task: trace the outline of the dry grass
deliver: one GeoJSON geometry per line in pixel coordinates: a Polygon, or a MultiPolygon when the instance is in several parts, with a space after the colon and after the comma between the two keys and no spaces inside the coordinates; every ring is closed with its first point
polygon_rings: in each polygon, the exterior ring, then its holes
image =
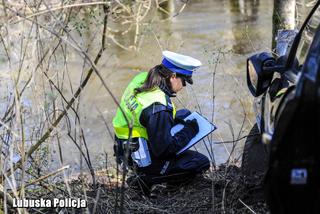
{"type": "MultiPolygon", "coordinates": [[[[138,194],[133,190],[127,187],[125,192],[123,213],[267,213],[268,211],[266,204],[262,196],[262,190],[261,185],[257,184],[257,178],[246,179],[241,173],[241,169],[234,165],[227,166],[229,167],[222,166],[218,167],[216,171],[199,176],[192,182],[174,190],[168,190],[165,185],[156,185],[153,191],[157,196],[152,198],[147,198],[138,194]],[[212,184],[214,188],[214,196],[212,193],[212,184]]],[[[97,187],[95,187],[83,177],[70,182],[70,193],[68,193],[63,183],[52,186],[53,191],[49,191],[42,188],[40,192],[34,191],[26,194],[31,198],[37,198],[42,197],[47,198],[58,197],[70,197],[70,195],[75,198],[85,198],[88,203],[88,208],[84,209],[76,210],[60,208],[52,209],[28,209],[32,213],[36,211],[44,213],[50,213],[63,210],[68,213],[78,213],[88,211],[91,213],[119,213],[119,201],[116,196],[121,191],[117,187],[114,178],[102,171],[98,177],[97,187]]]]}

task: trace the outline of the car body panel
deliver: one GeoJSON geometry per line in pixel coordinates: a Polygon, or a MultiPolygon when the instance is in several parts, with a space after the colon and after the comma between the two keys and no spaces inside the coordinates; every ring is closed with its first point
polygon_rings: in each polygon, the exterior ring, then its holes
{"type": "MultiPolygon", "coordinates": [[[[299,81],[304,63],[316,32],[320,23],[320,7],[318,7],[314,13],[306,26],[301,33],[301,39],[298,46],[292,65],[291,64],[284,73],[276,72],[267,91],[262,95],[254,99],[254,110],[256,114],[256,121],[262,134],[265,133],[272,136],[274,132],[276,118],[279,113],[278,109],[282,104],[285,105],[282,101],[287,92],[288,88],[294,88],[299,81]]],[[[276,48],[276,59],[283,57],[285,61],[289,55],[293,40],[298,31],[293,30],[283,30],[279,31],[276,48]]],[[[315,78],[315,74],[310,74],[310,78],[315,78]]]]}

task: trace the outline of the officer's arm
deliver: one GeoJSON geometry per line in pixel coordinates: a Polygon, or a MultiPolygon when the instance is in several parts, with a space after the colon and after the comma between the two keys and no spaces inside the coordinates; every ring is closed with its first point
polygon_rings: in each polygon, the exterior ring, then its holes
{"type": "Polygon", "coordinates": [[[165,105],[159,104],[154,104],[143,110],[141,117],[141,124],[145,126],[147,130],[149,140],[151,148],[151,152],[157,157],[166,157],[173,156],[181,149],[192,139],[195,134],[189,127],[186,127],[172,137],[170,131],[174,125],[174,121],[172,115],[172,111],[169,111],[165,105]]]}

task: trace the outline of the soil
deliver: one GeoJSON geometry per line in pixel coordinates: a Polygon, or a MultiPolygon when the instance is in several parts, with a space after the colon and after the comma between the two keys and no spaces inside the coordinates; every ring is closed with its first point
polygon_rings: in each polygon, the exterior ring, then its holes
{"type": "MultiPolygon", "coordinates": [[[[264,199],[261,182],[262,179],[257,177],[247,177],[242,175],[241,169],[236,166],[233,165],[229,166],[221,166],[217,169],[196,178],[193,182],[178,188],[168,190],[165,185],[156,185],[153,189],[153,197],[147,197],[143,196],[136,191],[127,187],[124,188],[123,206],[121,206],[121,188],[116,185],[108,178],[109,182],[101,182],[101,178],[95,188],[90,184],[82,179],[72,181],[70,185],[70,191],[74,197],[86,198],[88,205],[87,209],[63,209],[59,208],[53,209],[45,209],[37,210],[46,213],[65,211],[62,213],[84,213],[88,211],[91,213],[121,213],[120,210],[124,213],[267,213],[269,212],[264,199]]],[[[56,191],[46,195],[48,197],[60,197],[66,193],[59,192],[58,196],[56,191]]],[[[121,182],[118,182],[118,186],[121,186],[121,182]]]]}

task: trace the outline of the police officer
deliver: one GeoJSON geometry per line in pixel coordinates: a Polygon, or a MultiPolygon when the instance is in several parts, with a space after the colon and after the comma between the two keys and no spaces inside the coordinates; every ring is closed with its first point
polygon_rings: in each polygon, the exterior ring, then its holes
{"type": "Polygon", "coordinates": [[[207,170],[210,165],[208,158],[204,155],[195,151],[188,150],[178,155],[175,154],[188,143],[198,132],[199,128],[196,120],[189,120],[185,122],[183,119],[190,114],[189,110],[184,109],[177,111],[171,99],[188,83],[193,85],[192,75],[193,71],[201,65],[200,61],[188,56],[164,50],[162,63],[154,67],[148,72],[143,72],[137,75],[128,85],[122,97],[120,105],[114,118],[113,123],[116,139],[115,153],[119,164],[125,159],[131,169],[135,169],[136,176],[129,177],[127,181],[132,187],[140,189],[144,194],[149,195],[152,185],[165,182],[169,186],[181,184],[193,178],[198,174],[207,170]],[[178,123],[183,123],[184,128],[173,136],[170,133],[171,128],[178,123]]]}

